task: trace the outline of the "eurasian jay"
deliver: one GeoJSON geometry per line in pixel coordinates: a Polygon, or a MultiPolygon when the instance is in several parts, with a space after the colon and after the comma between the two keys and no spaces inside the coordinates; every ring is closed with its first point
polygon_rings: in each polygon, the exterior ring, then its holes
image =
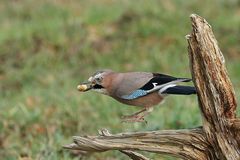
{"type": "Polygon", "coordinates": [[[93,90],[106,95],[110,96],[120,102],[124,104],[135,106],[143,107],[143,109],[131,115],[122,117],[124,121],[140,122],[144,121],[144,117],[153,110],[153,106],[154,106],[162,102],[165,96],[171,94],[186,95],[195,94],[196,92],[195,87],[189,86],[185,86],[177,85],[178,82],[188,82],[192,80],[188,78],[178,78],[163,74],[158,73],[140,72],[133,72],[121,73],[115,72],[111,70],[102,70],[104,71],[99,71],[92,75],[88,80],[88,82],[78,85],[78,90],[84,92],[84,91],[93,90]]]}

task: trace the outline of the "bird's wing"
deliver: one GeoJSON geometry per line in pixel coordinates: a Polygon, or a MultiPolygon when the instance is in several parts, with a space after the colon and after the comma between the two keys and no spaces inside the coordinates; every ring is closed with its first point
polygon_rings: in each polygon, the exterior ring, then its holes
{"type": "Polygon", "coordinates": [[[154,73],[136,72],[139,74],[131,74],[124,78],[120,87],[121,89],[123,85],[128,87],[122,90],[120,89],[118,94],[119,97],[123,99],[130,100],[135,99],[141,97],[158,90],[159,94],[165,93],[164,92],[164,91],[171,87],[177,86],[176,85],[176,83],[181,82],[186,82],[191,81],[191,79],[185,78],[178,78],[163,74],[154,73]],[[134,78],[132,77],[135,76],[134,78]]]}
{"type": "Polygon", "coordinates": [[[114,81],[114,84],[115,88],[113,88],[114,92],[114,94],[112,95],[119,97],[117,98],[122,98],[122,96],[130,95],[140,88],[153,78],[153,74],[152,73],[142,72],[128,72],[126,73],[119,73],[117,78],[117,81],[114,81]]]}

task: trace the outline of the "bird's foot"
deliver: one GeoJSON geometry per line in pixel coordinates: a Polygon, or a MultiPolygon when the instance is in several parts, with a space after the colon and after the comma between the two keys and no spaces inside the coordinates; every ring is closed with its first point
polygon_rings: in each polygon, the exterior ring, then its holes
{"type": "Polygon", "coordinates": [[[150,108],[152,107],[145,107],[145,108],[131,115],[123,116],[122,117],[122,122],[143,122],[147,123],[147,121],[143,118],[154,109],[150,108]]]}
{"type": "Polygon", "coordinates": [[[147,123],[147,122],[144,118],[144,116],[136,115],[128,115],[126,116],[122,116],[121,118],[123,123],[124,122],[143,122],[147,123]]]}

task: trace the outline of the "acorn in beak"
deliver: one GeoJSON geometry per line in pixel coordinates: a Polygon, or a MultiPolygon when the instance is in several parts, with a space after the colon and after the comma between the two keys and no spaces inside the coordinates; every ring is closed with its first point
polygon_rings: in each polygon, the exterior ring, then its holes
{"type": "Polygon", "coordinates": [[[85,92],[93,88],[93,84],[91,82],[87,82],[85,83],[79,84],[77,87],[78,91],[83,92],[85,92]]]}
{"type": "Polygon", "coordinates": [[[93,77],[90,77],[87,82],[85,82],[77,86],[77,89],[82,92],[85,92],[92,89],[95,90],[103,89],[104,87],[102,85],[98,84],[97,83],[94,79],[93,77]]]}

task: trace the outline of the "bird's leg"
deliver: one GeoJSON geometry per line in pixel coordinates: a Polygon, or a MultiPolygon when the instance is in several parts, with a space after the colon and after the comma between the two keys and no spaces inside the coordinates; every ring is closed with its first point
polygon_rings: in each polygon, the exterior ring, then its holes
{"type": "Polygon", "coordinates": [[[141,113],[146,111],[146,108],[143,109],[133,114],[124,116],[121,118],[129,118],[139,115],[141,113]]]}
{"type": "Polygon", "coordinates": [[[145,108],[131,115],[123,116],[122,119],[123,122],[146,122],[144,119],[145,116],[153,110],[153,108],[151,107],[143,107],[145,108]]]}
{"type": "Polygon", "coordinates": [[[153,107],[147,107],[144,109],[147,109],[143,112],[142,113],[142,118],[143,118],[151,112],[153,111],[153,107]]]}

